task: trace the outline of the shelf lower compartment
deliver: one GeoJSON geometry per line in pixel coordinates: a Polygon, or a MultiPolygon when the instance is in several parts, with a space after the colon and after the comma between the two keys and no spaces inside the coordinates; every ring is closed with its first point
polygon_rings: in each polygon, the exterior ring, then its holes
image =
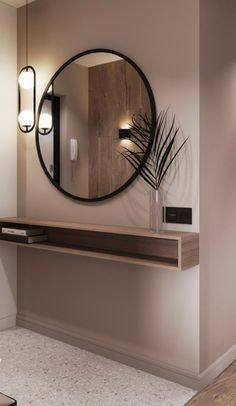
{"type": "Polygon", "coordinates": [[[165,269],[180,270],[178,267],[177,260],[172,260],[168,258],[154,257],[149,257],[140,255],[135,257],[125,254],[119,253],[119,256],[116,252],[99,250],[95,251],[90,249],[84,249],[75,247],[56,244],[50,244],[46,242],[40,243],[35,243],[29,244],[11,241],[3,240],[2,241],[0,237],[0,242],[5,244],[16,245],[20,247],[27,248],[42,250],[51,251],[55,252],[94,258],[109,260],[113,261],[147,266],[165,268],[165,269]]]}
{"type": "Polygon", "coordinates": [[[15,245],[28,248],[45,250],[62,253],[115,261],[181,271],[192,267],[198,264],[198,234],[185,232],[167,232],[153,233],[148,230],[124,227],[108,226],[91,225],[76,223],[66,223],[50,222],[39,220],[11,218],[0,219],[0,227],[23,227],[29,225],[37,227],[40,226],[48,236],[48,242],[35,243],[30,244],[12,241],[1,240],[1,243],[15,245]]]}

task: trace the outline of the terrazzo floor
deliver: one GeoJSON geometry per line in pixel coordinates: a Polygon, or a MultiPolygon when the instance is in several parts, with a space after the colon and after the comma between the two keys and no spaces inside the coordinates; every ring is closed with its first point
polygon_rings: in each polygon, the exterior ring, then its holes
{"type": "Polygon", "coordinates": [[[0,391],[17,399],[20,406],[107,406],[182,406],[194,395],[194,391],[182,386],[99,356],[22,328],[16,328],[0,332],[0,391]]]}

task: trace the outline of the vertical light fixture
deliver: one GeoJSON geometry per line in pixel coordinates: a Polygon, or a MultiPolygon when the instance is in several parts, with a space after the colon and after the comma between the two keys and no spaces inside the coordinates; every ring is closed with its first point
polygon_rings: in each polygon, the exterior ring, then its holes
{"type": "Polygon", "coordinates": [[[25,11],[26,11],[25,18],[25,42],[26,60],[26,64],[21,70],[19,74],[18,81],[18,125],[21,131],[25,133],[29,133],[34,129],[36,121],[36,73],[33,67],[28,64],[28,0],[26,0],[25,11]]]}

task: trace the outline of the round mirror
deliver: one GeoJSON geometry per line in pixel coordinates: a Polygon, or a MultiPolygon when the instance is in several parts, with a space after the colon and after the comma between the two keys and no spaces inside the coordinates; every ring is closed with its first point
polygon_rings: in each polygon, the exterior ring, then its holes
{"type": "MultiPolygon", "coordinates": [[[[154,125],[156,118],[155,102],[151,88],[144,74],[136,64],[124,55],[110,50],[100,49],[95,49],[78,54],[65,63],[55,74],[49,83],[43,95],[39,105],[36,136],[37,149],[41,164],[47,176],[57,188],[68,196],[82,201],[95,201],[109,198],[125,189],[136,177],[140,171],[135,169],[122,155],[126,147],[138,148],[130,139],[130,126],[133,119],[146,114],[150,122],[154,125]]],[[[150,139],[141,161],[141,166],[145,163],[152,144],[153,134],[150,134],[150,139]]]]}

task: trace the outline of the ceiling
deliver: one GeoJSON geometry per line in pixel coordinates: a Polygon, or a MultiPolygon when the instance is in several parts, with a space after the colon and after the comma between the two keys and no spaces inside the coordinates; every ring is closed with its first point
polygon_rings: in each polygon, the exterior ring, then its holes
{"type": "MultiPolygon", "coordinates": [[[[24,0],[1,0],[1,2],[2,2],[15,7],[18,8],[25,5],[26,3],[26,1],[24,0]]],[[[28,3],[30,3],[36,0],[28,0],[28,3]]]]}
{"type": "Polygon", "coordinates": [[[119,60],[123,59],[122,58],[115,54],[106,53],[100,52],[96,52],[98,53],[92,53],[79,58],[74,62],[77,63],[86,67],[90,67],[107,63],[119,60]]]}

